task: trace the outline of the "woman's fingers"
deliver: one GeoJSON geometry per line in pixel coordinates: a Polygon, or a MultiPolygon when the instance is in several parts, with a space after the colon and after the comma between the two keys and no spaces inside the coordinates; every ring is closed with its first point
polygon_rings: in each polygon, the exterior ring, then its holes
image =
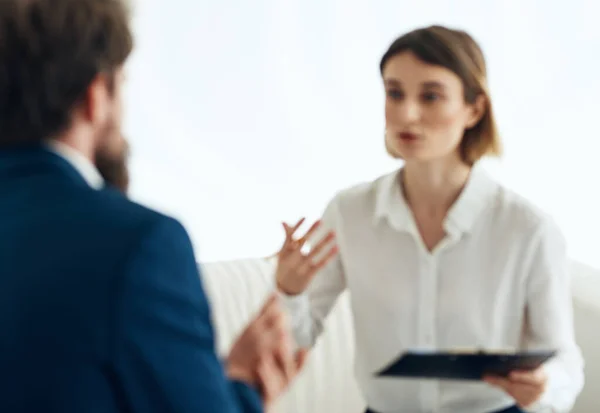
{"type": "Polygon", "coordinates": [[[308,255],[302,257],[302,262],[298,269],[299,273],[307,277],[311,277],[328,263],[338,252],[337,246],[334,241],[335,236],[332,230],[322,239],[318,242],[308,255]]]}
{"type": "Polygon", "coordinates": [[[512,371],[509,377],[513,382],[519,382],[524,384],[528,384],[538,386],[542,386],[546,383],[547,379],[546,372],[541,368],[531,371],[512,371]]]}
{"type": "Polygon", "coordinates": [[[312,266],[312,274],[310,274],[310,276],[315,275],[313,274],[317,272],[330,262],[330,260],[334,258],[337,254],[338,253],[338,249],[337,245],[334,245],[331,249],[327,251],[327,253],[312,266]]]}
{"type": "Polygon", "coordinates": [[[284,243],[281,251],[285,251],[286,249],[290,249],[292,246],[293,241],[293,237],[291,232],[291,228],[287,223],[283,222],[282,225],[285,232],[285,236],[284,243]]]}
{"type": "Polygon", "coordinates": [[[285,231],[286,231],[286,238],[294,239],[293,238],[294,234],[304,222],[306,218],[302,217],[293,227],[290,227],[287,223],[283,223],[285,231]]]}
{"type": "Polygon", "coordinates": [[[302,248],[308,239],[310,239],[314,234],[320,227],[321,225],[321,221],[319,220],[315,222],[314,222],[309,229],[305,234],[305,235],[298,239],[298,244],[299,248],[302,248]]]}
{"type": "Polygon", "coordinates": [[[294,239],[294,235],[302,224],[303,224],[305,220],[303,217],[294,227],[290,227],[287,223],[282,223],[286,234],[286,239],[284,245],[286,247],[289,249],[301,249],[305,244],[316,232],[320,228],[322,223],[320,220],[315,221],[304,235],[298,239],[294,239]]]}
{"type": "Polygon", "coordinates": [[[321,226],[321,221],[316,221],[310,228],[303,237],[293,242],[295,247],[288,252],[287,258],[284,263],[286,267],[297,271],[301,274],[305,274],[309,275],[321,268],[329,262],[329,260],[335,256],[337,252],[337,247],[334,242],[335,238],[334,232],[330,231],[312,248],[308,254],[304,255],[301,250],[306,241],[312,237],[321,226]],[[321,257],[320,257],[324,251],[328,251],[321,257]]]}
{"type": "Polygon", "coordinates": [[[303,265],[299,268],[298,272],[308,281],[326,265],[337,255],[338,251],[338,247],[334,244],[320,259],[316,260],[314,258],[306,257],[303,265]]]}
{"type": "Polygon", "coordinates": [[[336,245],[333,242],[335,238],[335,235],[333,231],[328,232],[311,250],[309,254],[308,254],[306,258],[312,260],[316,258],[327,246],[332,247],[336,245]]]}
{"type": "Polygon", "coordinates": [[[297,247],[297,241],[294,240],[293,236],[295,233],[304,222],[306,218],[301,218],[293,227],[284,222],[282,223],[285,233],[285,239],[284,244],[282,249],[292,250],[297,247]]]}

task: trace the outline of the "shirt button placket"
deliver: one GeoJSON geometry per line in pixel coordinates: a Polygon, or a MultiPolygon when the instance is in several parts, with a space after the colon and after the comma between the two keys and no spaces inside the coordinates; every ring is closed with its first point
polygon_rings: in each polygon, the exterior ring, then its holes
{"type": "MultiPolygon", "coordinates": [[[[437,292],[437,266],[436,257],[432,255],[427,255],[424,261],[424,270],[421,274],[420,304],[419,307],[420,311],[419,324],[420,335],[419,339],[421,346],[429,350],[436,350],[436,334],[437,292]]],[[[421,405],[424,413],[435,413],[438,396],[438,387],[436,382],[428,380],[423,382],[421,398],[421,405]]]]}
{"type": "MultiPolygon", "coordinates": [[[[438,341],[437,332],[438,294],[438,274],[439,270],[438,265],[438,253],[431,256],[430,257],[429,297],[430,305],[429,321],[427,335],[428,345],[434,349],[438,349],[437,342],[438,341]]],[[[438,381],[430,381],[429,386],[430,400],[428,408],[430,413],[437,412],[438,408],[439,394],[439,386],[438,381]]]]}

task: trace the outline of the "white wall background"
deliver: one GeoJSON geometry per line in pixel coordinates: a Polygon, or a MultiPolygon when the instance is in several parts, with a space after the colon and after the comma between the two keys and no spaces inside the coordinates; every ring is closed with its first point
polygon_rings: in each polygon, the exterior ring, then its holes
{"type": "Polygon", "coordinates": [[[132,197],[178,217],[187,226],[203,261],[271,254],[277,250],[281,239],[280,220],[306,216],[316,219],[329,199],[340,188],[373,178],[398,166],[384,154],[383,141],[383,93],[378,71],[379,59],[392,40],[403,32],[427,24],[438,23],[466,29],[480,42],[488,61],[491,91],[505,145],[505,155],[500,162],[489,162],[489,168],[497,177],[553,214],[564,229],[574,258],[600,269],[600,184],[600,132],[600,27],[597,23],[600,5],[592,0],[431,0],[427,1],[383,0],[140,0],[135,9],[137,48],[129,66],[126,131],[132,143],[132,197]]]}

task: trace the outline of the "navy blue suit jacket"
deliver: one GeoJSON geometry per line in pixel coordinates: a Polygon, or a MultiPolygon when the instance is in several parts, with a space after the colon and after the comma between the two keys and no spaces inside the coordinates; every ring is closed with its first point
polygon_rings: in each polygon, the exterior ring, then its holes
{"type": "Polygon", "coordinates": [[[159,413],[234,413],[263,411],[258,391],[241,383],[228,380],[215,353],[215,343],[210,310],[201,283],[192,245],[185,230],[177,221],[128,200],[115,190],[93,190],[66,160],[41,148],[0,150],[0,412],[55,413],[159,413]]]}

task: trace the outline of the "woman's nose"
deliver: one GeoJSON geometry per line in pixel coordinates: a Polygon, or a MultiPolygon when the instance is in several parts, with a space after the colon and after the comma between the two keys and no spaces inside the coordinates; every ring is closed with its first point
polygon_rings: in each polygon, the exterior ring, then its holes
{"type": "Polygon", "coordinates": [[[418,121],[421,115],[421,110],[420,105],[416,102],[408,99],[398,103],[395,109],[395,114],[398,120],[399,121],[406,124],[411,123],[418,121]]]}

